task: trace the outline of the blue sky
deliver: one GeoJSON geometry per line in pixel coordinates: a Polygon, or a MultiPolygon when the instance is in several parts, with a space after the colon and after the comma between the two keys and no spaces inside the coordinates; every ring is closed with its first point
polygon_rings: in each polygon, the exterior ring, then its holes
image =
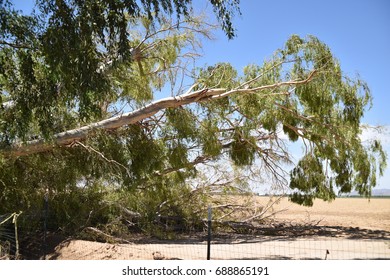
{"type": "MultiPolygon", "coordinates": [[[[203,42],[204,56],[198,62],[198,66],[209,65],[219,62],[229,62],[239,69],[250,63],[261,63],[265,58],[270,57],[277,48],[281,48],[290,35],[297,34],[301,36],[314,35],[329,46],[334,54],[340,61],[342,68],[346,74],[353,76],[357,74],[368,83],[374,98],[373,108],[365,114],[363,122],[372,125],[383,125],[388,130],[381,135],[374,135],[369,132],[365,133],[365,138],[380,137],[385,148],[390,156],[390,98],[389,90],[390,70],[390,1],[384,0],[357,0],[353,1],[333,0],[324,1],[304,0],[293,1],[283,0],[264,0],[259,1],[241,0],[240,6],[242,15],[234,17],[234,24],[237,30],[237,37],[229,41],[221,31],[216,32],[216,40],[211,42],[203,42]]],[[[390,165],[386,170],[385,175],[379,181],[378,188],[390,188],[390,165]]],[[[29,12],[34,1],[26,1],[16,0],[17,7],[29,12]]],[[[198,7],[202,7],[202,1],[194,1],[198,7]]]]}

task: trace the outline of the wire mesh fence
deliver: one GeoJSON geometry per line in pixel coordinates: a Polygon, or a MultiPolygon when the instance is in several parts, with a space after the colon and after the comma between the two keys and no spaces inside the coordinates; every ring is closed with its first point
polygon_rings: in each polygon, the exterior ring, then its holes
{"type": "Polygon", "coordinates": [[[83,232],[95,231],[95,237],[93,241],[88,234],[90,240],[80,240],[80,237],[72,238],[67,238],[57,232],[50,231],[47,226],[50,222],[50,214],[45,206],[41,211],[22,215],[14,213],[0,215],[0,259],[123,259],[127,260],[136,259],[173,260],[177,259],[192,260],[204,260],[209,259],[220,260],[239,259],[244,260],[269,259],[278,260],[301,259],[336,260],[359,259],[390,259],[390,232],[383,230],[373,230],[349,227],[293,224],[284,223],[259,225],[244,232],[237,230],[221,230],[217,222],[205,219],[205,227],[203,231],[188,233],[179,232],[175,233],[167,232],[164,239],[164,233],[159,233],[159,239],[139,234],[130,234],[125,238],[115,238],[95,228],[84,228],[83,232]],[[18,224],[19,215],[30,222],[22,226],[18,224]]]}
{"type": "Polygon", "coordinates": [[[208,256],[207,252],[210,250],[210,259],[215,260],[255,260],[259,259],[272,260],[360,260],[369,260],[390,259],[390,241],[382,239],[376,240],[354,240],[330,237],[310,238],[303,237],[294,239],[287,239],[260,237],[254,237],[249,240],[220,240],[211,242],[209,249],[206,241],[182,240],[156,242],[151,240],[150,243],[118,244],[99,243],[95,242],[78,240],[67,241],[62,244],[55,254],[50,254],[47,259],[100,259],[169,260],[206,260],[208,256]]]}

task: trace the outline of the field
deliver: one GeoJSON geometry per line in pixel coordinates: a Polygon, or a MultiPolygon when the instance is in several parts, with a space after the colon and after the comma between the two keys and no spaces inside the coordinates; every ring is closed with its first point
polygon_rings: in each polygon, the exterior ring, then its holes
{"type": "MultiPolygon", "coordinates": [[[[273,227],[265,229],[254,234],[233,234],[213,236],[211,259],[390,259],[390,199],[382,198],[374,198],[369,201],[361,198],[339,198],[330,203],[320,201],[316,201],[313,207],[309,208],[293,204],[284,198],[277,204],[273,204],[273,211],[277,212],[270,222],[273,227]]],[[[205,234],[201,235],[183,237],[179,240],[171,241],[160,241],[151,239],[140,242],[131,242],[127,244],[111,244],[79,240],[68,240],[59,244],[47,258],[52,259],[206,259],[206,247],[205,234]]],[[[256,197],[258,203],[264,205],[269,201],[269,197],[256,197]]]]}
{"type": "MultiPolygon", "coordinates": [[[[382,230],[390,232],[390,198],[373,198],[369,200],[361,198],[337,198],[336,200],[329,203],[317,199],[312,207],[305,207],[294,204],[285,199],[281,200],[281,203],[275,205],[275,211],[283,210],[275,216],[276,219],[281,220],[309,223],[320,221],[319,225],[327,226],[358,227],[363,229],[382,230]]],[[[266,203],[268,199],[267,197],[258,197],[259,203],[266,203]]]]}

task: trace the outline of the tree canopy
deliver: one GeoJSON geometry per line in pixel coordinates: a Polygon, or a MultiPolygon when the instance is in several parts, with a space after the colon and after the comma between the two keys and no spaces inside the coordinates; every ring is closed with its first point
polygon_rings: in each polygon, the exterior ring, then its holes
{"type": "MultiPolygon", "coordinates": [[[[181,211],[193,211],[197,186],[202,185],[211,190],[216,186],[229,187],[242,184],[247,179],[265,178],[272,185],[289,185],[292,201],[309,206],[315,198],[331,200],[338,194],[357,190],[361,195],[369,196],[386,164],[386,156],[379,141],[365,143],[359,138],[362,117],[371,104],[372,97],[367,84],[358,77],[347,77],[326,44],[313,36],[302,38],[293,34],[282,47],[260,65],[251,64],[240,70],[225,62],[194,69],[193,63],[199,55],[201,40],[210,39],[215,26],[209,24],[207,18],[192,14],[190,0],[174,1],[129,0],[91,1],[37,1],[36,10],[30,16],[14,10],[10,1],[0,1],[0,103],[0,204],[4,211],[15,211],[28,208],[45,193],[49,192],[57,199],[58,211],[78,211],[81,206],[71,201],[102,201],[108,196],[121,197],[132,210],[140,212],[148,205],[154,212],[170,203],[170,211],[176,211],[181,203],[181,211]],[[293,163],[287,145],[298,140],[303,145],[304,154],[288,175],[285,165],[293,163]],[[129,199],[128,193],[138,194],[129,199]],[[220,177],[210,180],[218,173],[220,177]]],[[[228,38],[234,36],[231,18],[238,9],[238,1],[218,1],[210,0],[228,38]]]]}

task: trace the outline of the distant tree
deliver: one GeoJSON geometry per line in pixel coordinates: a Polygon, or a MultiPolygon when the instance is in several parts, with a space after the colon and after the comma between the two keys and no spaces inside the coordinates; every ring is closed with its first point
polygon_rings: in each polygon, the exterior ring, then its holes
{"type": "MultiPolygon", "coordinates": [[[[386,165],[386,156],[379,141],[364,144],[359,137],[362,117],[372,100],[368,86],[361,79],[348,77],[342,71],[339,63],[325,44],[313,36],[304,38],[294,35],[262,65],[247,65],[242,74],[226,62],[200,68],[192,68],[201,40],[208,39],[213,28],[205,19],[191,14],[190,1],[70,1],[38,1],[35,13],[26,16],[14,10],[8,1],[0,1],[0,86],[2,104],[0,114],[0,204],[3,211],[16,211],[30,207],[48,191],[56,198],[57,210],[67,215],[71,212],[86,216],[99,209],[99,202],[110,196],[122,199],[133,211],[154,213],[164,208],[177,214],[194,213],[199,201],[193,199],[197,194],[194,184],[200,180],[211,190],[245,185],[247,179],[265,178],[274,184],[288,185],[292,191],[291,201],[310,206],[315,198],[332,200],[338,192],[348,193],[354,190],[368,197],[386,165]],[[286,180],[285,164],[292,164],[286,143],[301,141],[305,152],[286,180]],[[211,180],[214,174],[207,168],[215,168],[224,179],[211,180]],[[86,211],[83,207],[85,202],[94,209],[86,211]],[[129,199],[128,193],[137,194],[129,199]]],[[[232,1],[211,1],[229,38],[234,34],[230,19],[239,3],[232,1]]]]}

